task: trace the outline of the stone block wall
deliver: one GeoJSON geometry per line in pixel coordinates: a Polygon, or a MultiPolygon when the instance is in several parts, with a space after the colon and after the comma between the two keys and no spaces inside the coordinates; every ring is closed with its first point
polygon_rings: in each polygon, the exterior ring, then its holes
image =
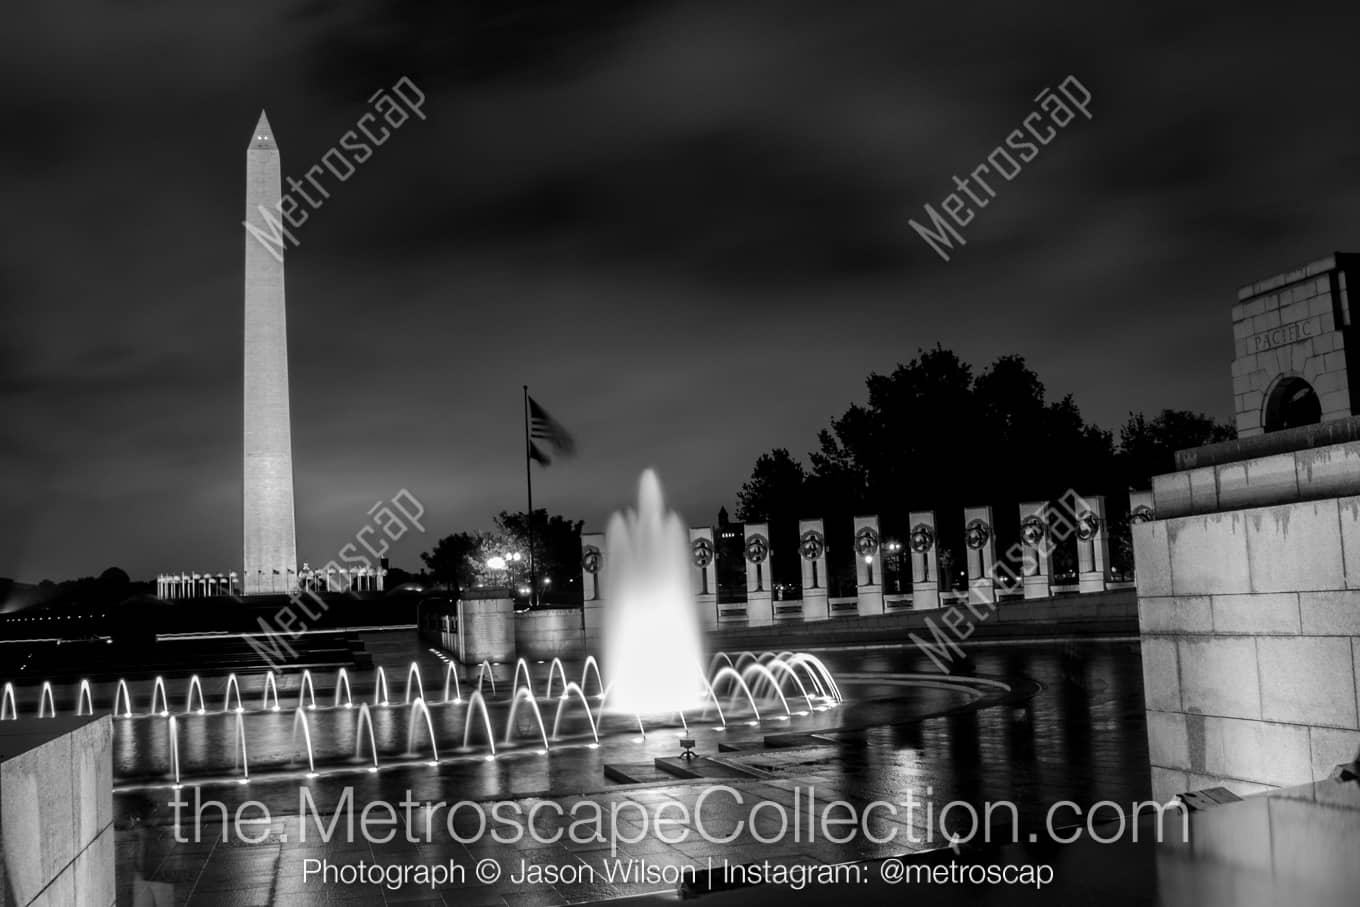
{"type": "MultiPolygon", "coordinates": [[[[1133,526],[1153,794],[1163,800],[1183,791],[1221,785],[1242,794],[1321,779],[1360,750],[1360,497],[1351,496],[1188,514],[1133,526]]],[[[1262,495],[1276,500],[1287,468],[1269,459],[1238,464],[1244,476],[1260,475],[1262,495]]],[[[1237,499],[1219,489],[1220,501],[1230,504],[1237,499]]],[[[1159,517],[1165,512],[1160,497],[1155,505],[1159,517]]]]}
{"type": "Polygon", "coordinates": [[[513,600],[507,597],[482,599],[464,598],[458,602],[458,660],[465,665],[475,665],[486,659],[492,662],[513,661],[516,645],[513,600]]]}
{"type": "Polygon", "coordinates": [[[530,660],[547,660],[555,657],[566,658],[581,658],[585,655],[583,638],[582,609],[552,609],[522,612],[514,615],[514,627],[517,656],[530,660]]]}
{"type": "Polygon", "coordinates": [[[28,719],[0,723],[0,901],[5,907],[54,904],[111,907],[116,898],[112,786],[112,724],[109,716],[76,718],[28,719]]]}
{"type": "Polygon", "coordinates": [[[1347,272],[1355,266],[1348,255],[1336,254],[1298,269],[1242,288],[1232,312],[1235,347],[1232,375],[1236,425],[1239,437],[1258,435],[1264,431],[1264,408],[1277,382],[1288,377],[1300,377],[1313,387],[1320,401],[1323,420],[1343,418],[1354,414],[1345,330],[1350,324],[1347,272]]]}

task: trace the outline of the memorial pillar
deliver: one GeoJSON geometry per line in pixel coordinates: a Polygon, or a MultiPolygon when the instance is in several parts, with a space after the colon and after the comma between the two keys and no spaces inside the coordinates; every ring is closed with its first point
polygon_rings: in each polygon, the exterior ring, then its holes
{"type": "Polygon", "coordinates": [[[1019,504],[1020,536],[1023,552],[1022,568],[1024,599],[1047,598],[1052,596],[1052,580],[1051,559],[1052,547],[1051,532],[1048,523],[1048,506],[1045,501],[1019,504]]]}
{"type": "Polygon", "coordinates": [[[695,604],[699,617],[700,626],[706,630],[716,629],[718,624],[716,561],[714,537],[712,527],[690,528],[691,553],[694,572],[693,585],[695,596],[695,604]]]}
{"type": "Polygon", "coordinates": [[[1110,583],[1109,533],[1105,518],[1104,496],[1097,495],[1079,499],[1084,502],[1084,508],[1076,514],[1076,528],[1079,574],[1079,593],[1104,592],[1110,583]]]}
{"type": "Polygon", "coordinates": [[[773,609],[772,580],[770,574],[770,550],[768,524],[763,523],[745,523],[744,528],[744,552],[746,561],[747,597],[747,622],[749,626],[765,626],[773,623],[773,609]]]}
{"type": "Polygon", "coordinates": [[[582,551],[582,575],[583,603],[582,626],[586,654],[598,655],[602,652],[604,588],[603,577],[603,553],[606,539],[602,533],[583,533],[581,537],[582,551]]]}
{"type": "Polygon", "coordinates": [[[967,573],[970,601],[990,603],[997,601],[995,562],[996,558],[992,509],[989,505],[965,508],[964,512],[967,573]]]}
{"type": "Polygon", "coordinates": [[[822,519],[812,520],[799,520],[799,544],[802,580],[803,620],[808,621],[829,619],[829,611],[824,529],[822,519]]]}
{"type": "Polygon", "coordinates": [[[935,609],[940,607],[940,586],[938,548],[936,541],[935,521],[933,511],[922,511],[909,513],[910,532],[909,541],[911,551],[913,609],[935,609]]]}
{"type": "Polygon", "coordinates": [[[884,613],[883,583],[878,516],[858,516],[853,519],[857,599],[857,612],[859,616],[880,615],[884,613]]]}

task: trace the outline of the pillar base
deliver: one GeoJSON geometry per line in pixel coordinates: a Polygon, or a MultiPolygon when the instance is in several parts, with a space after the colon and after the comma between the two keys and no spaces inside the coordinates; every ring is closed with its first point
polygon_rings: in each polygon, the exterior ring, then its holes
{"type": "Polygon", "coordinates": [[[747,626],[767,626],[773,624],[773,608],[772,593],[767,591],[748,592],[747,601],[747,626]]]}
{"type": "Polygon", "coordinates": [[[805,588],[803,600],[803,621],[810,621],[825,620],[829,618],[829,604],[826,589],[821,589],[810,591],[805,588]]]}
{"type": "Polygon", "coordinates": [[[972,581],[969,587],[969,596],[971,601],[976,602],[995,603],[998,599],[996,582],[989,578],[972,581]]]}
{"type": "Polygon", "coordinates": [[[695,594],[695,605],[701,627],[705,630],[714,630],[718,627],[717,598],[715,594],[709,593],[707,594],[695,594]]]}
{"type": "Polygon", "coordinates": [[[912,598],[914,610],[937,609],[941,607],[940,594],[937,583],[933,582],[913,583],[913,593],[912,598]]]}
{"type": "Polygon", "coordinates": [[[858,603],[857,612],[859,616],[881,615],[885,613],[884,599],[881,585],[864,585],[857,588],[858,603]]]}
{"type": "Polygon", "coordinates": [[[1102,573],[1096,572],[1094,573],[1085,573],[1079,574],[1078,580],[1079,584],[1078,588],[1080,593],[1105,592],[1109,584],[1109,579],[1102,573]]]}

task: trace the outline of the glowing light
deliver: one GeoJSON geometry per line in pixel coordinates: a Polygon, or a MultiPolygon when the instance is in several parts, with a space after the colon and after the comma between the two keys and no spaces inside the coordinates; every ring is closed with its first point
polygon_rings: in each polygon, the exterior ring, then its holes
{"type": "Polygon", "coordinates": [[[658,474],[649,469],[640,477],[636,509],[612,515],[607,528],[605,558],[611,607],[605,610],[605,638],[610,681],[609,710],[632,715],[671,715],[700,704],[700,692],[694,681],[695,665],[701,663],[702,653],[697,614],[693,606],[692,565],[688,530],[677,514],[666,509],[658,474]]]}

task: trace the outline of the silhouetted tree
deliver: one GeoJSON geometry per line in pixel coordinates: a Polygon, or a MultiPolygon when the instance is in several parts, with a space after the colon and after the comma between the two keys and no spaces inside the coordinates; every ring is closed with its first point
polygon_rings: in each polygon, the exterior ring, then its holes
{"type": "Polygon", "coordinates": [[[461,532],[438,539],[432,551],[420,553],[421,558],[436,583],[451,584],[460,590],[474,586],[478,575],[476,566],[484,535],[477,532],[461,532]]]}
{"type": "Polygon", "coordinates": [[[118,567],[114,566],[108,568],[99,576],[98,581],[101,586],[111,590],[121,590],[128,586],[130,582],[130,577],[125,571],[118,567]]]}
{"type": "Polygon", "coordinates": [[[1132,413],[1120,431],[1119,463],[1127,486],[1137,489],[1149,489],[1153,476],[1175,471],[1174,455],[1176,451],[1234,439],[1237,433],[1234,426],[1218,422],[1205,414],[1182,410],[1165,409],[1150,421],[1141,412],[1132,413]]]}
{"type": "MultiPolygon", "coordinates": [[[[558,515],[550,516],[545,509],[537,508],[533,514],[533,554],[539,588],[538,601],[558,603],[580,603],[582,596],[579,579],[581,559],[580,537],[583,521],[573,521],[558,515]]],[[[529,521],[525,512],[510,513],[503,511],[496,517],[497,533],[506,542],[508,549],[522,552],[525,556],[523,567],[523,580],[528,581],[529,521]]]]}
{"type": "MultiPolygon", "coordinates": [[[[883,514],[887,532],[894,515],[909,509],[934,509],[941,520],[959,519],[964,505],[1053,499],[1071,487],[1094,494],[1108,490],[1114,457],[1111,433],[1085,423],[1071,395],[1050,403],[1042,383],[1020,356],[1001,356],[978,376],[957,354],[938,345],[885,375],[874,373],[867,378],[868,402],[853,404],[820,435],[818,449],[810,454],[811,470],[802,481],[798,510],[833,519],[855,513],[883,514]]],[[[744,510],[779,513],[778,495],[794,495],[801,465],[783,450],[763,454],[739,496],[744,510]]]]}
{"type": "Polygon", "coordinates": [[[737,494],[738,503],[737,514],[739,520],[746,522],[813,515],[806,512],[808,473],[802,464],[790,455],[786,448],[778,448],[757,458],[751,477],[737,494]]]}
{"type": "MultiPolygon", "coordinates": [[[[422,560],[438,583],[454,582],[460,590],[480,585],[502,585],[508,582],[515,589],[529,581],[529,520],[524,512],[511,513],[503,511],[495,518],[495,529],[488,531],[460,532],[440,539],[432,550],[421,554],[422,560]],[[494,556],[507,556],[515,553],[522,555],[505,571],[486,568],[486,562],[494,556]]],[[[579,582],[581,521],[573,521],[537,508],[533,520],[533,550],[541,600],[556,603],[579,603],[582,596],[579,582]]]]}

